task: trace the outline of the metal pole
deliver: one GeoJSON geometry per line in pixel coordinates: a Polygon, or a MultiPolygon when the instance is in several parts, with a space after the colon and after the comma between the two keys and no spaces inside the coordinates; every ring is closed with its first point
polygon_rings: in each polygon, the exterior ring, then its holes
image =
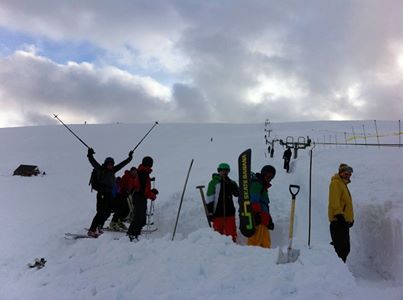
{"type": "Polygon", "coordinates": [[[366,135],[365,128],[364,124],[362,124],[364,138],[365,140],[365,144],[367,144],[367,139],[366,135]]]}
{"type": "Polygon", "coordinates": [[[398,130],[399,136],[399,148],[401,145],[401,133],[402,135],[401,128],[401,121],[400,120],[398,121],[399,125],[399,132],[398,130]]]}
{"type": "Polygon", "coordinates": [[[379,140],[379,136],[377,126],[376,120],[374,120],[376,132],[376,134],[378,145],[380,144],[379,140]]]}
{"type": "Polygon", "coordinates": [[[59,115],[53,114],[56,119],[65,127],[77,138],[80,142],[88,148],[92,148],[90,147],[79,137],[61,120],[58,116],[59,115]]]}
{"type": "Polygon", "coordinates": [[[308,235],[308,246],[310,249],[311,233],[311,204],[312,186],[312,159],[313,147],[310,151],[310,163],[309,180],[309,218],[308,235]]]}
{"type": "Polygon", "coordinates": [[[356,137],[354,130],[354,127],[352,127],[352,131],[354,139],[355,144],[357,144],[356,137]]]}
{"type": "Polygon", "coordinates": [[[150,129],[143,137],[139,142],[134,148],[132,151],[134,152],[137,148],[148,135],[152,130],[155,126],[159,124],[157,120],[152,127],[150,129]]]}
{"type": "Polygon", "coordinates": [[[182,194],[180,202],[180,205],[178,211],[177,216],[173,233],[172,238],[172,242],[174,239],[175,235],[177,226],[180,213],[183,200],[187,184],[189,176],[194,160],[195,159],[192,159],[190,164],[188,172],[186,178],[182,194]]]}

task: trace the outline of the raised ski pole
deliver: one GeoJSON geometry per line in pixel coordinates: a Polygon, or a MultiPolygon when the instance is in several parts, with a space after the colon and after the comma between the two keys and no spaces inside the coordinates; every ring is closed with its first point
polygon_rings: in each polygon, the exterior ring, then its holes
{"type": "Polygon", "coordinates": [[[79,137],[61,120],[58,116],[59,115],[53,114],[56,119],[65,127],[79,140],[82,144],[88,148],[92,148],[90,147],[79,137]]]}
{"type": "Polygon", "coordinates": [[[199,185],[201,186],[196,186],[197,189],[199,189],[201,196],[202,201],[206,216],[209,227],[211,227],[211,223],[208,217],[209,213],[207,207],[206,201],[205,200],[205,196],[203,191],[204,185],[199,185]]]}
{"type": "Polygon", "coordinates": [[[190,164],[188,172],[186,178],[185,183],[182,194],[178,211],[177,216],[173,233],[172,240],[173,242],[175,235],[177,226],[182,204],[186,188],[189,176],[194,160],[195,159],[192,159],[190,164]]]}
{"type": "Polygon", "coordinates": [[[150,129],[143,137],[134,148],[132,151],[134,152],[137,148],[143,141],[153,129],[155,126],[159,124],[157,120],[152,127],[150,129]]]}

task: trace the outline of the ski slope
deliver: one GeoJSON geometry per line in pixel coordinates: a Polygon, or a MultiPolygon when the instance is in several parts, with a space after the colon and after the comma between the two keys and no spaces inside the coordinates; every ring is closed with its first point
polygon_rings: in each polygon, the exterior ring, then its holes
{"type": "MultiPolygon", "coordinates": [[[[1,129],[0,200],[0,299],[314,299],[403,299],[403,243],[402,230],[403,210],[403,148],[388,148],[340,145],[336,146],[317,145],[313,150],[312,189],[312,227],[310,244],[308,248],[309,150],[299,150],[297,160],[292,160],[292,174],[286,174],[282,167],[283,148],[276,143],[273,159],[268,157],[263,124],[159,124],[135,152],[133,162],[126,167],[139,164],[144,155],[154,157],[155,186],[160,192],[155,203],[158,231],[141,237],[139,243],[130,243],[124,234],[107,232],[98,239],[65,240],[65,232],[84,233],[95,213],[96,194],[91,192],[88,183],[91,167],[86,157],[86,148],[62,126],[46,126],[1,129]],[[239,232],[237,245],[229,237],[221,236],[208,227],[196,185],[207,185],[219,162],[228,162],[231,167],[230,178],[237,180],[237,157],[246,148],[252,148],[252,170],[258,172],[264,164],[272,164],[278,170],[269,192],[275,229],[272,233],[272,249],[245,246],[245,240],[239,232]],[[327,215],[328,183],[342,161],[354,167],[350,190],[353,198],[356,220],[351,232],[352,249],[347,264],[343,264],[330,245],[327,215]],[[293,247],[301,250],[300,258],[293,264],[276,265],[279,247],[287,247],[291,196],[288,191],[289,184],[300,184],[301,190],[297,197],[293,247]],[[47,175],[29,178],[10,176],[19,164],[35,164],[47,175]],[[190,175],[174,241],[172,235],[186,174],[193,158],[194,162],[190,175]],[[37,257],[47,258],[46,266],[39,270],[26,267],[37,257]]],[[[120,162],[153,124],[107,124],[103,125],[71,125],[72,129],[96,151],[95,158],[102,163],[107,155],[120,162]]],[[[344,132],[350,132],[353,126],[358,132],[364,121],[350,122],[272,123],[272,138],[308,136],[314,141],[323,141],[324,137],[337,135],[339,141],[344,141],[344,132]]],[[[382,143],[398,143],[397,122],[377,122],[382,143]]],[[[367,135],[374,133],[371,122],[367,122],[367,135]]]]}

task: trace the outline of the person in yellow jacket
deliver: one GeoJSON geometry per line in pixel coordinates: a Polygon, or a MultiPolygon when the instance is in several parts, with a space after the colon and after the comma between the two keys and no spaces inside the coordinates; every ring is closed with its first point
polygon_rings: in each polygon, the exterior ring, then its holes
{"type": "Polygon", "coordinates": [[[354,216],[352,198],[349,190],[347,186],[350,182],[350,178],[353,172],[353,168],[343,163],[340,164],[338,173],[331,178],[329,189],[329,193],[328,216],[330,224],[330,233],[332,240],[331,244],[333,245],[338,256],[345,262],[350,251],[350,240],[349,231],[354,223],[354,216]]]}

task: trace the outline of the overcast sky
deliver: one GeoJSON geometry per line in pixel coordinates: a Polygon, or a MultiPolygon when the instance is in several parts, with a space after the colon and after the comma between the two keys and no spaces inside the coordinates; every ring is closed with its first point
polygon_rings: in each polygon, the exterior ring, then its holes
{"type": "Polygon", "coordinates": [[[302,1],[254,0],[146,0],[142,1],[124,0],[71,1],[63,0],[0,0],[0,127],[51,124],[56,122],[51,115],[56,112],[66,123],[145,122],[263,122],[267,118],[274,122],[313,120],[385,119],[392,120],[403,119],[403,0],[306,0],[302,1]]]}

